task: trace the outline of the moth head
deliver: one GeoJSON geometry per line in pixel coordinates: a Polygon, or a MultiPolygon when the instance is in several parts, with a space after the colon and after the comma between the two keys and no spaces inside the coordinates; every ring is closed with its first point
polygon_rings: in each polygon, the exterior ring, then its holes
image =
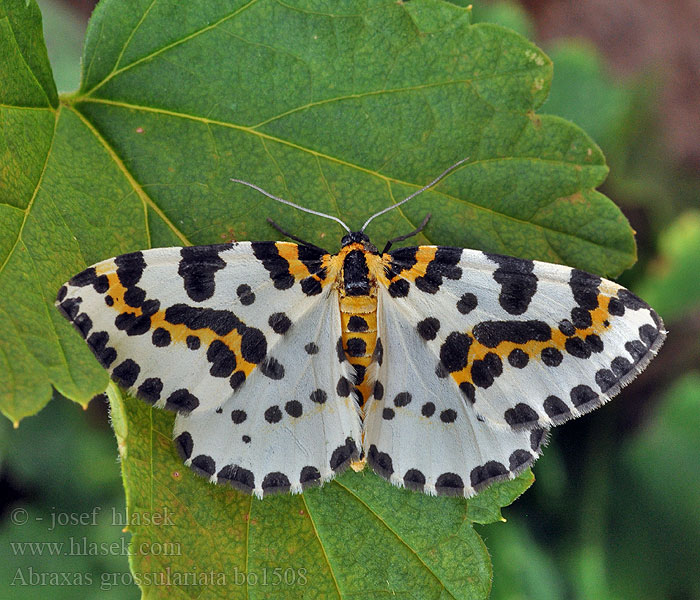
{"type": "Polygon", "coordinates": [[[345,247],[354,243],[358,243],[362,244],[365,250],[372,253],[378,253],[377,248],[370,241],[368,236],[364,233],[360,231],[356,231],[347,233],[341,240],[341,246],[345,247]]]}

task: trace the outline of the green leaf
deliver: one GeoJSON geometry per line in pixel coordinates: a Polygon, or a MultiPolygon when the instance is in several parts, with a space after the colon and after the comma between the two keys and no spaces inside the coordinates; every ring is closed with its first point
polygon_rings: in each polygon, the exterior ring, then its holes
{"type": "MultiPolygon", "coordinates": [[[[372,223],[369,233],[377,243],[415,228],[429,210],[434,218],[417,240],[561,262],[605,275],[616,275],[636,260],[630,225],[611,201],[595,190],[608,173],[601,151],[582,130],[561,118],[535,114],[551,87],[552,64],[542,51],[514,32],[490,24],[470,25],[469,11],[438,0],[325,3],[320,0],[159,2],[103,0],[96,9],[87,31],[81,89],[56,101],[34,2],[0,0],[8,61],[2,68],[2,195],[0,211],[0,409],[14,422],[41,409],[54,388],[81,404],[106,387],[107,377],[82,342],[52,306],[56,291],[65,280],[89,264],[113,255],[154,246],[214,243],[227,239],[274,239],[278,234],[265,223],[268,216],[310,241],[335,251],[342,232],[338,226],[276,203],[229,181],[231,177],[246,179],[291,200],[338,216],[356,228],[370,215],[414,191],[452,163],[468,155],[469,162],[434,189],[372,223]]],[[[130,514],[168,509],[175,512],[174,526],[133,525],[135,550],[146,540],[186,545],[180,556],[149,553],[132,556],[132,567],[150,596],[206,593],[206,597],[360,597],[483,598],[489,593],[489,556],[471,524],[499,520],[501,509],[531,484],[531,474],[493,488],[472,500],[434,499],[396,489],[369,473],[348,473],[320,490],[260,502],[208,484],[190,473],[176,457],[171,440],[172,416],[122,398],[112,389],[112,413],[121,453],[130,514]],[[226,585],[211,581],[192,586],[149,586],[146,574],[167,572],[209,569],[227,574],[226,585]],[[273,576],[277,568],[307,569],[304,588],[298,578],[283,587],[231,580],[235,573],[273,576]]]]}
{"type": "Polygon", "coordinates": [[[58,103],[57,94],[42,35],[41,14],[35,2],[26,2],[22,0],[4,0],[0,5],[0,54],[3,58],[3,65],[0,71],[0,104],[4,107],[56,107],[58,103]]]}

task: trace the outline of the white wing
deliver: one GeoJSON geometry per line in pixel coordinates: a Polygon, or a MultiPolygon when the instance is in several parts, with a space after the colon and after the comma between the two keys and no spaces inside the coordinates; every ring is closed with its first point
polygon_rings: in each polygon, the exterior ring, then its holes
{"type": "Polygon", "coordinates": [[[434,494],[470,496],[496,481],[513,476],[529,466],[538,455],[546,433],[544,429],[523,430],[517,431],[489,426],[477,415],[472,405],[465,400],[452,379],[435,377],[435,357],[426,352],[425,342],[408,323],[421,320],[419,314],[411,307],[401,306],[385,292],[379,294],[378,326],[383,349],[373,396],[368,405],[365,420],[365,444],[367,460],[375,471],[395,484],[434,494]]]}
{"type": "Polygon", "coordinates": [[[347,364],[337,362],[334,346],[341,333],[338,301],[325,268],[328,255],[296,244],[264,242],[200,247],[157,249],[125,255],[99,263],[70,280],[59,292],[57,306],[71,320],[113,379],[153,405],[179,412],[175,428],[178,448],[190,467],[213,481],[225,482],[248,492],[301,491],[302,487],[326,480],[359,454],[360,426],[357,409],[343,382],[350,377],[347,364]]]}
{"type": "Polygon", "coordinates": [[[530,432],[541,439],[543,430],[599,407],[642,370],[657,351],[666,335],[660,319],[648,305],[617,284],[567,267],[462,249],[425,247],[399,249],[391,254],[386,281],[381,281],[378,321],[385,359],[378,372],[378,383],[385,394],[370,403],[365,442],[370,463],[382,474],[382,461],[393,463],[392,482],[401,483],[412,463],[427,465],[421,471],[430,492],[444,472],[458,475],[466,496],[483,485],[484,478],[513,477],[536,456],[539,446],[527,443],[530,432]],[[413,398],[407,406],[396,406],[396,395],[408,392],[413,398]],[[435,404],[435,414],[425,417],[422,406],[429,403],[435,404]],[[397,354],[405,358],[403,363],[392,363],[397,354]],[[432,455],[432,461],[420,455],[420,450],[432,455]]]}

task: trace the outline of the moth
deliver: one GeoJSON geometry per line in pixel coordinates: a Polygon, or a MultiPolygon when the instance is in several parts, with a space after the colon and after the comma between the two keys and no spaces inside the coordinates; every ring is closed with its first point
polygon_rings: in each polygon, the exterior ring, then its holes
{"type": "Polygon", "coordinates": [[[173,440],[186,465],[207,479],[261,497],[276,492],[297,492],[329,480],[352,463],[358,470],[364,463],[395,485],[425,492],[469,497],[497,481],[515,477],[539,456],[549,428],[600,407],[638,374],[658,351],[667,333],[657,313],[634,294],[612,281],[566,266],[447,246],[390,247],[423,228],[390,241],[380,253],[364,232],[370,221],[425,191],[463,163],[463,159],[412,195],[370,217],[359,231],[352,231],[340,219],[293,204],[244,181],[234,180],[295,208],[334,220],[347,231],[337,255],[290,235],[295,242],[242,242],[205,246],[152,249],[126,254],[97,263],[70,279],[59,291],[56,306],[75,327],[114,381],[153,406],[177,412],[173,440]]]}

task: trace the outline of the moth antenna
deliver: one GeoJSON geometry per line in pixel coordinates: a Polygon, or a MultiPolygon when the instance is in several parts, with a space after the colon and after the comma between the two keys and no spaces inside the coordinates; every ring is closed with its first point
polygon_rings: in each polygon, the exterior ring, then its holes
{"type": "Polygon", "coordinates": [[[463,159],[452,165],[444,171],[435,179],[423,187],[399,202],[388,207],[371,216],[363,225],[360,231],[363,232],[370,222],[374,219],[400,206],[433,186],[455,169],[467,161],[469,157],[463,159]]]}
{"type": "Polygon", "coordinates": [[[349,234],[350,228],[341,220],[334,216],[303,207],[292,202],[273,195],[256,185],[240,179],[231,178],[230,181],[242,184],[254,189],[271,199],[305,212],[332,220],[338,222],[349,234]]]}

